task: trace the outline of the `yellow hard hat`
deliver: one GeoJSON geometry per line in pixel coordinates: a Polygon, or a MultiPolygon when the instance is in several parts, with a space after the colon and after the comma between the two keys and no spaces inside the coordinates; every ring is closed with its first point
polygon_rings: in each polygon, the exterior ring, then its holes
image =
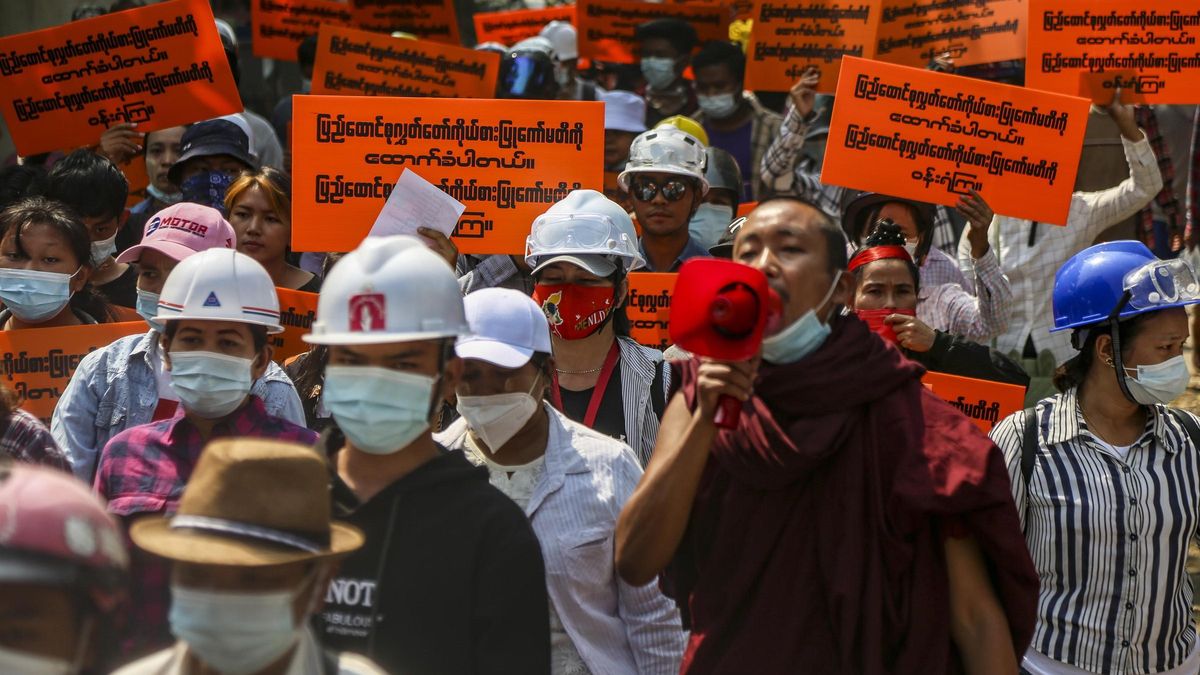
{"type": "Polygon", "coordinates": [[[692,136],[701,142],[705,146],[709,145],[709,139],[702,125],[693,119],[683,115],[675,115],[666,118],[659,122],[655,128],[672,127],[676,128],[692,136]]]}

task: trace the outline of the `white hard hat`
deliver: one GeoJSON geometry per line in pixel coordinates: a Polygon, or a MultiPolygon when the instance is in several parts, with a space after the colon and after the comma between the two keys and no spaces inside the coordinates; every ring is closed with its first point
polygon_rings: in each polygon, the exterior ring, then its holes
{"type": "Polygon", "coordinates": [[[626,273],[644,266],[645,262],[639,249],[636,231],[629,215],[622,207],[595,190],[580,189],[572,191],[535,220],[527,240],[525,260],[536,272],[548,265],[561,260],[595,271],[595,261],[590,258],[597,255],[611,261],[622,266],[626,273]]]}
{"type": "Polygon", "coordinates": [[[555,20],[548,23],[540,32],[540,36],[550,41],[557,56],[558,60],[566,60],[578,58],[577,39],[577,33],[575,27],[568,22],[555,20]]]}
{"type": "Polygon", "coordinates": [[[256,261],[248,256],[231,249],[211,248],[189,256],[176,265],[167,278],[160,296],[155,321],[160,322],[189,319],[234,321],[266,327],[269,333],[278,333],[284,330],[279,321],[280,315],[277,291],[267,271],[256,261]]]}
{"type": "Polygon", "coordinates": [[[657,172],[683,175],[697,180],[701,186],[701,196],[707,192],[708,184],[705,178],[706,163],[705,146],[693,136],[674,127],[660,127],[642,133],[631,143],[629,158],[625,169],[617,178],[622,189],[629,191],[629,177],[637,173],[657,172]]]}
{"type": "Polygon", "coordinates": [[[431,251],[417,238],[403,235],[384,237],[367,237],[356,250],[345,255],[329,273],[323,283],[311,335],[303,336],[306,342],[325,345],[361,345],[449,338],[469,334],[461,293],[454,272],[443,259],[431,251]]]}

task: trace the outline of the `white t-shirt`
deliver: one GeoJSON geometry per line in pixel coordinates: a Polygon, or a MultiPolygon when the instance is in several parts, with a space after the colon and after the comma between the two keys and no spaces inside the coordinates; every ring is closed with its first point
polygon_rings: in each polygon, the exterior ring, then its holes
{"type": "Polygon", "coordinates": [[[1104,448],[1117,455],[1124,461],[1128,461],[1128,456],[1133,444],[1122,446],[1113,445],[1093,434],[1092,438],[1104,448]]]}

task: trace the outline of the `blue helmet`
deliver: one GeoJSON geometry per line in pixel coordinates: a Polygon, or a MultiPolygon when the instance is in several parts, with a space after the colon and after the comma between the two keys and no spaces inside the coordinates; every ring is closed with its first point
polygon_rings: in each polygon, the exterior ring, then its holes
{"type": "Polygon", "coordinates": [[[1053,294],[1054,331],[1085,327],[1105,322],[1113,318],[1124,319],[1144,313],[1200,302],[1200,284],[1190,266],[1182,260],[1159,260],[1144,244],[1134,241],[1116,241],[1094,245],[1074,255],[1056,273],[1053,294]]]}

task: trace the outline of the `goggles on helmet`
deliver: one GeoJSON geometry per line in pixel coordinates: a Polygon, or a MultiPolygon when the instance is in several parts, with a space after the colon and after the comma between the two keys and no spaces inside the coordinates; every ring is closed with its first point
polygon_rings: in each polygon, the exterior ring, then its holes
{"type": "Polygon", "coordinates": [[[1173,260],[1155,261],[1129,272],[1124,278],[1124,289],[1128,297],[1128,306],[1138,312],[1150,311],[1160,308],[1194,303],[1200,300],[1200,283],[1191,267],[1185,261],[1174,259],[1173,260]]]}
{"type": "Polygon", "coordinates": [[[630,259],[640,258],[637,252],[637,244],[606,215],[584,213],[580,214],[545,214],[535,219],[527,241],[526,256],[566,253],[586,253],[618,256],[630,259]]]}

